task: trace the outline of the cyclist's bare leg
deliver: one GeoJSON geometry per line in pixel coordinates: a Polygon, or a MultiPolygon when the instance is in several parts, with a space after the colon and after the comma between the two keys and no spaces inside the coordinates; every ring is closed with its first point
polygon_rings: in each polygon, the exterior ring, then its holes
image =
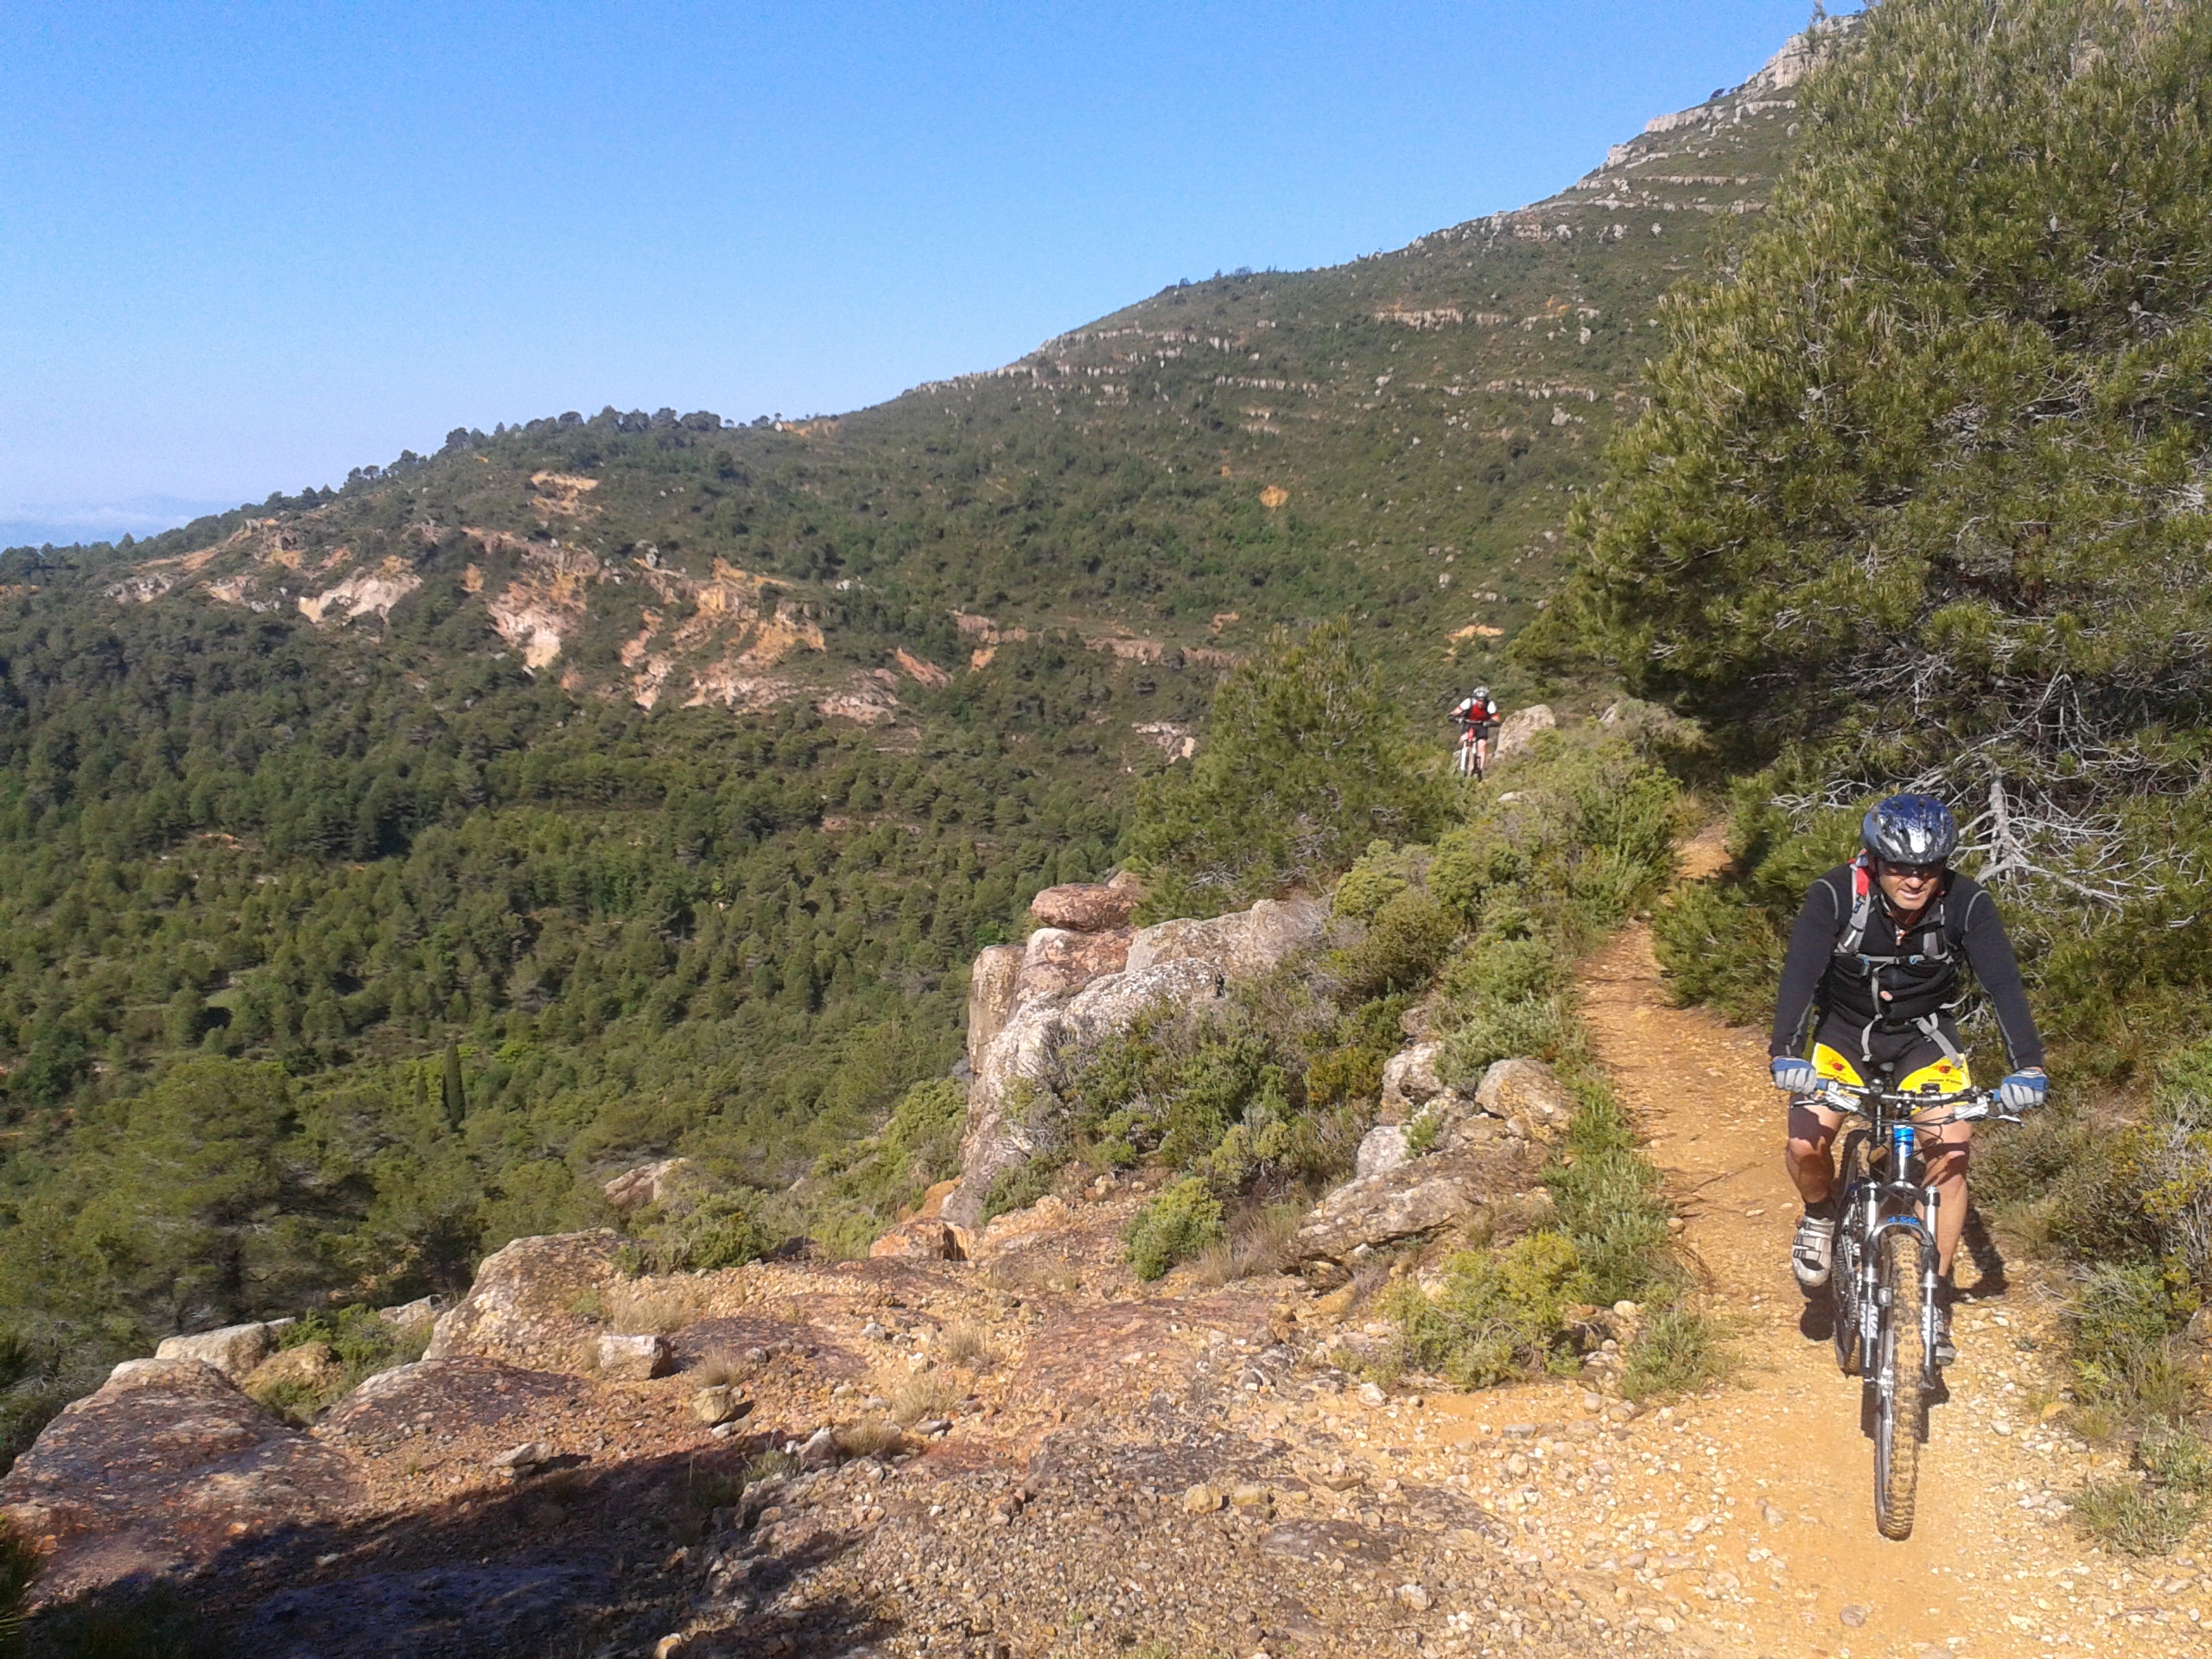
{"type": "Polygon", "coordinates": [[[1827,1203],[1835,1181],[1831,1143],[1842,1121],[1841,1114],[1817,1107],[1803,1100],[1792,1100],[1789,1113],[1789,1137],[1785,1150],[1785,1167],[1802,1199],[1809,1209],[1827,1203]]]}
{"type": "Polygon", "coordinates": [[[1967,1176],[1972,1124],[1955,1122],[1935,1133],[1935,1143],[1926,1147],[1927,1177],[1938,1191],[1937,1231],[1938,1272],[1948,1281],[1966,1222],[1968,1205],[1967,1176]]]}
{"type": "Polygon", "coordinates": [[[1476,744],[1478,773],[1486,774],[1490,766],[1490,743],[1488,738],[1479,738],[1476,744]]]}

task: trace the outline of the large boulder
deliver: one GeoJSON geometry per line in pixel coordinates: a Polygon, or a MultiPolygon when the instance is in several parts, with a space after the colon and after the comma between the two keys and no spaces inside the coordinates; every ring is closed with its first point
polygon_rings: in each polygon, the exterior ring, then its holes
{"type": "Polygon", "coordinates": [[[1539,703],[1517,710],[1505,717],[1502,722],[1493,747],[1493,760],[1501,761],[1526,751],[1541,732],[1556,729],[1558,723],[1555,714],[1548,705],[1539,703]]]}
{"type": "Polygon", "coordinates": [[[1290,956],[1319,942],[1327,921],[1327,907],[1312,898],[1298,896],[1286,901],[1261,900],[1249,910],[1204,920],[1183,919],[1167,921],[1138,931],[1129,948],[1127,967],[1133,973],[1184,958],[1211,962],[1230,979],[1255,978],[1269,971],[1290,956]]]}
{"type": "Polygon", "coordinates": [[[1025,953],[1023,946],[1005,944],[985,947],[976,957],[971,970],[965,1058],[972,1070],[981,1071],[983,1053],[1005,1025],[1015,1005],[1015,988],[1025,953]]]}
{"type": "Polygon", "coordinates": [[[944,1220],[964,1230],[978,1228],[991,1185],[1001,1173],[1027,1160],[1056,1127],[1015,1109],[1025,1103],[1024,1081],[1046,1092],[1028,1098],[1045,1101],[1065,1053],[1125,1029],[1146,1009],[1164,1003],[1181,1007],[1213,1000],[1224,984],[1223,973],[1209,962],[1184,958],[1147,969],[1105,976],[1067,999],[1047,995],[1021,1003],[982,1058],[970,1094],[962,1147],[962,1176],[940,1210],[944,1220]]]}
{"type": "Polygon", "coordinates": [[[609,1229],[517,1239],[480,1263],[468,1294],[437,1319],[424,1358],[436,1360],[474,1354],[535,1369],[561,1370],[579,1364],[599,1332],[594,1320],[570,1310],[588,1293],[605,1294],[615,1282],[614,1256],[622,1241],[609,1229]]]}
{"type": "Polygon", "coordinates": [[[1030,904],[1030,914],[1043,927],[1083,932],[1110,931],[1126,927],[1141,896],[1135,880],[1124,874],[1106,884],[1069,884],[1047,888],[1039,893],[1030,904]]]}
{"type": "Polygon", "coordinates": [[[569,1431],[582,1436],[588,1419],[589,1386],[573,1376],[474,1357],[418,1361],[379,1372],[361,1382],[323,1418],[315,1431],[327,1443],[374,1455],[410,1440],[435,1440],[514,1423],[504,1435],[518,1438],[522,1432],[552,1436],[569,1431]]]}
{"type": "Polygon", "coordinates": [[[166,1338],[158,1344],[155,1357],[164,1360],[195,1361],[207,1364],[234,1382],[245,1378],[276,1350],[278,1331],[291,1321],[243,1323],[199,1333],[166,1338]]]}
{"type": "Polygon", "coordinates": [[[1579,1103],[1546,1064],[1533,1058],[1519,1058],[1495,1061],[1486,1071],[1476,1091],[1475,1101],[1483,1111],[1504,1121],[1522,1135],[1539,1141],[1549,1141],[1566,1131],[1579,1103]]]}
{"type": "Polygon", "coordinates": [[[1050,927],[1037,930],[1028,938],[1013,995],[1017,1007],[1041,997],[1069,997],[1103,976],[1123,971],[1134,935],[1128,928],[1100,932],[1080,932],[1050,927]]]}
{"type": "Polygon", "coordinates": [[[1541,1159],[1529,1142],[1499,1138],[1481,1147],[1412,1159],[1357,1178],[1331,1192],[1306,1215],[1294,1235],[1288,1255],[1312,1277],[1325,1277],[1376,1248],[1470,1223],[1506,1204],[1529,1185],[1541,1159]]]}
{"type": "Polygon", "coordinates": [[[1404,1125],[1380,1125],[1369,1131],[1358,1145],[1354,1179],[1363,1179],[1395,1168],[1408,1161],[1410,1153],[1408,1130],[1404,1125]]]}
{"type": "Polygon", "coordinates": [[[358,1507],[364,1495],[349,1456],[278,1421],[210,1364],[189,1358],[154,1358],[120,1364],[102,1389],[67,1406],[0,1482],[0,1517],[26,1535],[47,1557],[35,1594],[42,1602],[61,1599],[126,1577],[181,1575],[205,1566],[240,1537],[342,1516],[358,1507]]]}

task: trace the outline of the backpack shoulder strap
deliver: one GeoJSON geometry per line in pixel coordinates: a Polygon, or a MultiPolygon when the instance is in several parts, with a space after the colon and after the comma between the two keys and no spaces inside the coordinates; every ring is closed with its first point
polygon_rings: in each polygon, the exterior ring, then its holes
{"type": "Polygon", "coordinates": [[[1873,899],[1873,884],[1869,855],[1862,852],[1851,862],[1853,903],[1835,944],[1835,955],[1853,957],[1859,953],[1871,920],[1873,899]]]}

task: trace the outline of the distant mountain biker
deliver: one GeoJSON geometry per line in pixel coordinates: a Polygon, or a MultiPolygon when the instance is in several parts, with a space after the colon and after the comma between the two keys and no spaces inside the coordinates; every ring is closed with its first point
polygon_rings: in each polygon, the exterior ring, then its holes
{"type": "Polygon", "coordinates": [[[1473,763],[1471,775],[1480,779],[1488,770],[1491,744],[1500,728],[1500,709],[1487,686],[1478,686],[1452,710],[1452,718],[1461,728],[1460,749],[1464,755],[1471,747],[1473,763]]]}
{"type": "MultiPolygon", "coordinates": [[[[2042,1045],[2026,1001],[2014,953],[1988,892],[1948,866],[1961,836],[1951,810],[1930,796],[1902,793],[1882,801],[1863,817],[1861,854],[1813,882],[1792,931],[1783,966],[1770,1046],[1772,1083],[1790,1096],[1786,1167],[1805,1205],[1792,1244],[1792,1267],[1802,1287],[1817,1289],[1830,1280],[1836,1221],[1832,1143],[1842,1116],[1809,1097],[1824,1077],[1914,1090],[1933,1082],[1947,1093],[1969,1086],[1967,1066],[1953,1014],[1961,1001],[1960,961],[1970,968],[1993,1007],[2013,1070],[1998,1090],[2005,1106],[2017,1111],[2042,1104],[2048,1088],[2042,1045]],[[1807,1025],[1813,1024],[1811,1058],[1802,1058],[1807,1025]]],[[[1939,1363],[1949,1363],[1953,1258],[1966,1221],[1969,1124],[1954,1124],[1937,1131],[1928,1150],[1929,1179],[1938,1187],[1939,1363]]]]}

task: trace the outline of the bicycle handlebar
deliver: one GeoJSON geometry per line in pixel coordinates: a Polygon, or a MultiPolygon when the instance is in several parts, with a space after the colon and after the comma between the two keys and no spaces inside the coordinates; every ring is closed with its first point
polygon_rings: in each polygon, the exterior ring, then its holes
{"type": "Polygon", "coordinates": [[[1866,1117],[1868,1103],[1885,1103],[1910,1114],[1916,1126],[1940,1127],[1951,1123],[1990,1120],[2020,1124],[2024,1120],[2021,1115],[2005,1107],[1996,1092],[1976,1087],[1950,1094],[1927,1095],[1882,1090],[1868,1085],[1852,1085],[1835,1078],[1823,1078],[1817,1094],[1843,1112],[1866,1117]],[[1936,1109],[1948,1109],[1942,1116],[1924,1115],[1936,1109]]]}

